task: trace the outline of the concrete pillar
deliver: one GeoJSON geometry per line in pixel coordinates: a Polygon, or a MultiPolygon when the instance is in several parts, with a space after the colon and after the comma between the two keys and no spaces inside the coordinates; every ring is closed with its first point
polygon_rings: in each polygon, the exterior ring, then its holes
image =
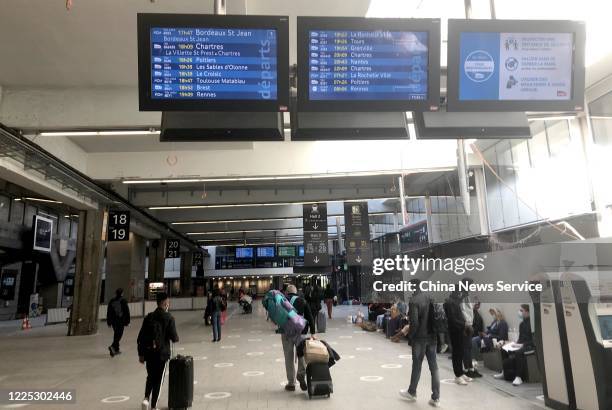
{"type": "Polygon", "coordinates": [[[193,256],[192,252],[181,253],[180,274],[180,280],[181,296],[188,297],[192,295],[192,274],[193,256]]]}
{"type": "Polygon", "coordinates": [[[146,241],[139,235],[131,233],[129,241],[107,242],[105,294],[105,302],[107,303],[113,297],[117,288],[124,288],[124,297],[129,301],[143,300],[144,296],[145,263],[146,249],[146,241]]]}
{"type": "Polygon", "coordinates": [[[75,290],[69,331],[69,335],[85,335],[96,334],[98,327],[98,310],[101,287],[102,265],[104,244],[102,238],[102,231],[104,215],[104,211],[81,211],[79,217],[75,279],[75,290]]]}
{"type": "Polygon", "coordinates": [[[152,241],[149,247],[148,274],[149,282],[162,282],[164,278],[165,260],[165,253],[166,239],[159,239],[152,241]]]}

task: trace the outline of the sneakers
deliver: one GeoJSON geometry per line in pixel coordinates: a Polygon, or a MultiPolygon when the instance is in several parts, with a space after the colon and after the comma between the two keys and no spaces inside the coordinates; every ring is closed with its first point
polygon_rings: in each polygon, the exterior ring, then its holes
{"type": "Polygon", "coordinates": [[[455,377],[455,383],[459,385],[466,385],[469,383],[463,378],[465,377],[461,376],[459,377],[455,377]]]}
{"type": "Polygon", "coordinates": [[[299,376],[298,378],[297,376],[298,383],[299,381],[300,388],[302,391],[306,391],[307,389],[307,384],[304,376],[299,376]]]}
{"type": "Polygon", "coordinates": [[[429,403],[430,406],[435,407],[440,407],[440,400],[438,399],[430,399],[428,403],[429,403]]]}
{"type": "Polygon", "coordinates": [[[149,410],[149,400],[145,398],[142,402],[141,406],[141,410],[149,410]]]}
{"type": "Polygon", "coordinates": [[[403,389],[399,391],[399,395],[404,398],[411,402],[417,401],[416,400],[416,396],[413,395],[408,392],[408,389],[403,389]]]}
{"type": "Polygon", "coordinates": [[[519,385],[523,384],[523,382],[522,378],[517,376],[512,383],[515,386],[521,386],[519,385]]]}
{"type": "Polygon", "coordinates": [[[296,390],[296,386],[291,384],[287,384],[286,386],[285,384],[285,389],[286,391],[290,391],[292,392],[296,390]]]}
{"type": "Polygon", "coordinates": [[[477,370],[473,369],[471,369],[467,371],[465,375],[470,378],[478,378],[482,377],[482,373],[481,375],[477,370]]]}
{"type": "Polygon", "coordinates": [[[465,374],[460,377],[462,378],[467,382],[472,382],[473,380],[473,379],[465,374]]]}
{"type": "Polygon", "coordinates": [[[440,353],[442,354],[446,352],[448,349],[448,344],[442,344],[440,349],[440,353]]]}
{"type": "Polygon", "coordinates": [[[495,374],[492,376],[496,379],[502,379],[504,378],[504,374],[502,371],[501,373],[495,374]]]}

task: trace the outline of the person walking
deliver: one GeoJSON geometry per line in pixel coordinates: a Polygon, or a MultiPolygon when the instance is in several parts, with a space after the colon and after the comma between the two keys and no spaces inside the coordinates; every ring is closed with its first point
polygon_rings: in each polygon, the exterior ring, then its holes
{"type": "Polygon", "coordinates": [[[221,330],[222,314],[226,309],[227,303],[221,294],[218,288],[213,290],[212,297],[211,310],[213,337],[212,343],[221,341],[221,330]]]}
{"type": "Polygon", "coordinates": [[[434,407],[439,407],[440,403],[440,379],[436,356],[437,341],[433,322],[433,313],[429,310],[434,308],[431,297],[420,291],[418,287],[420,280],[417,279],[412,281],[416,286],[416,290],[410,300],[408,313],[410,322],[409,332],[407,336],[412,347],[412,370],[410,384],[408,389],[404,389],[399,392],[401,396],[412,402],[416,401],[417,393],[417,387],[420,379],[423,360],[426,356],[432,379],[431,384],[432,392],[429,404],[434,407]]]}
{"type": "Polygon", "coordinates": [[[312,287],[309,287],[308,291],[305,292],[305,298],[309,305],[312,315],[316,321],[318,315],[321,309],[321,304],[323,297],[323,293],[317,279],[312,287]]]}
{"type": "Polygon", "coordinates": [[[110,300],[107,309],[107,325],[113,329],[113,342],[108,348],[111,358],[121,353],[120,348],[120,341],[124,332],[124,328],[130,324],[130,314],[129,307],[126,300],[123,297],[123,288],[118,288],[115,292],[115,297],[110,300]]]}
{"type": "MultiPolygon", "coordinates": [[[[285,390],[290,391],[295,391],[296,377],[302,391],[307,391],[306,376],[306,366],[304,357],[298,357],[297,362],[298,362],[297,377],[295,368],[296,346],[294,340],[288,338],[285,334],[281,334],[282,345],[284,354],[287,382],[285,386],[285,390]]],[[[296,310],[298,314],[302,316],[306,321],[306,325],[304,329],[303,334],[311,333],[311,337],[314,338],[315,332],[315,320],[308,304],[302,297],[298,296],[298,292],[295,285],[291,284],[287,286],[286,293],[287,298],[296,310]]]]}
{"type": "Polygon", "coordinates": [[[157,309],[146,316],[144,320],[137,339],[139,360],[141,364],[146,364],[147,377],[146,382],[144,399],[142,403],[142,410],[149,410],[149,405],[152,410],[157,409],[157,403],[167,363],[171,355],[171,348],[170,343],[177,343],[179,339],[176,329],[174,318],[168,312],[170,304],[169,298],[166,293],[162,292],[157,294],[157,309]]]}
{"type": "MultiPolygon", "coordinates": [[[[452,359],[453,371],[455,375],[455,382],[460,385],[466,385],[473,380],[464,374],[463,368],[464,348],[464,340],[467,332],[466,325],[466,321],[461,309],[463,295],[461,290],[454,290],[444,304],[444,308],[447,318],[449,335],[452,351],[452,359]]],[[[469,332],[471,336],[471,329],[469,332]]]]}
{"type": "Polygon", "coordinates": [[[332,320],[332,312],[335,294],[331,286],[332,285],[328,283],[324,292],[324,301],[327,307],[328,318],[332,320]]]}

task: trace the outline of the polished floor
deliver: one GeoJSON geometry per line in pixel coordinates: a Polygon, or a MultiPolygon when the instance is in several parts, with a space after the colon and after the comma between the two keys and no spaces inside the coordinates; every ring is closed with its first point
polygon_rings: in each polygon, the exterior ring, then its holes
{"type": "MultiPolygon", "coordinates": [[[[346,322],[346,317],[359,307],[339,307],[336,311],[323,338],[332,344],[342,358],[331,370],[335,391],[330,399],[309,399],[303,391],[287,392],[282,388],[286,382],[280,336],[274,333],[272,322],[266,322],[263,310],[256,300],[254,315],[241,315],[234,306],[230,306],[230,316],[223,328],[222,343],[212,344],[211,328],[203,326],[202,311],[174,313],[181,342],[176,345],[177,353],[191,355],[195,361],[194,409],[429,409],[430,379],[425,363],[416,403],[407,403],[396,394],[409,383],[411,362],[409,346],[405,343],[393,344],[380,333],[367,333],[346,322]]],[[[0,334],[0,389],[75,389],[77,404],[12,405],[0,404],[0,408],[57,409],[139,409],[143,394],[145,373],[144,367],[138,363],[135,342],[141,320],[136,319],[126,332],[122,342],[122,355],[110,359],[107,348],[112,333],[104,325],[96,336],[65,338],[66,327],[61,325],[0,334]]],[[[498,410],[544,408],[540,385],[525,385],[518,387],[492,379],[492,371],[482,370],[484,377],[466,386],[455,385],[452,381],[451,364],[446,355],[439,355],[438,360],[441,371],[441,408],[452,409],[491,408],[498,410]]],[[[167,379],[159,402],[162,409],[167,407],[167,379]]]]}

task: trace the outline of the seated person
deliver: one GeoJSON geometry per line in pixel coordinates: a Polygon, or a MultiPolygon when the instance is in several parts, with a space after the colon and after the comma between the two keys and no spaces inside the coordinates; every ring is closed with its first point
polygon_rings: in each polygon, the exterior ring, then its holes
{"type": "Polygon", "coordinates": [[[515,386],[521,385],[527,376],[527,364],[525,356],[525,352],[530,352],[534,350],[534,344],[530,320],[530,307],[526,304],[522,304],[518,314],[522,319],[519,329],[518,341],[508,343],[511,350],[509,352],[502,348],[501,352],[503,360],[503,371],[499,374],[493,376],[497,379],[503,378],[509,381],[513,380],[512,384],[515,386]]]}
{"type": "Polygon", "coordinates": [[[385,316],[384,315],[386,311],[386,309],[390,308],[390,304],[380,303],[373,303],[368,306],[368,321],[376,321],[378,316],[381,315],[385,316]]]}
{"type": "Polygon", "coordinates": [[[493,319],[492,323],[486,327],[485,331],[480,333],[472,338],[472,345],[475,350],[488,351],[492,350],[494,344],[493,339],[500,341],[504,341],[508,340],[508,325],[502,312],[496,308],[495,309],[491,308],[489,312],[493,319]]]}

